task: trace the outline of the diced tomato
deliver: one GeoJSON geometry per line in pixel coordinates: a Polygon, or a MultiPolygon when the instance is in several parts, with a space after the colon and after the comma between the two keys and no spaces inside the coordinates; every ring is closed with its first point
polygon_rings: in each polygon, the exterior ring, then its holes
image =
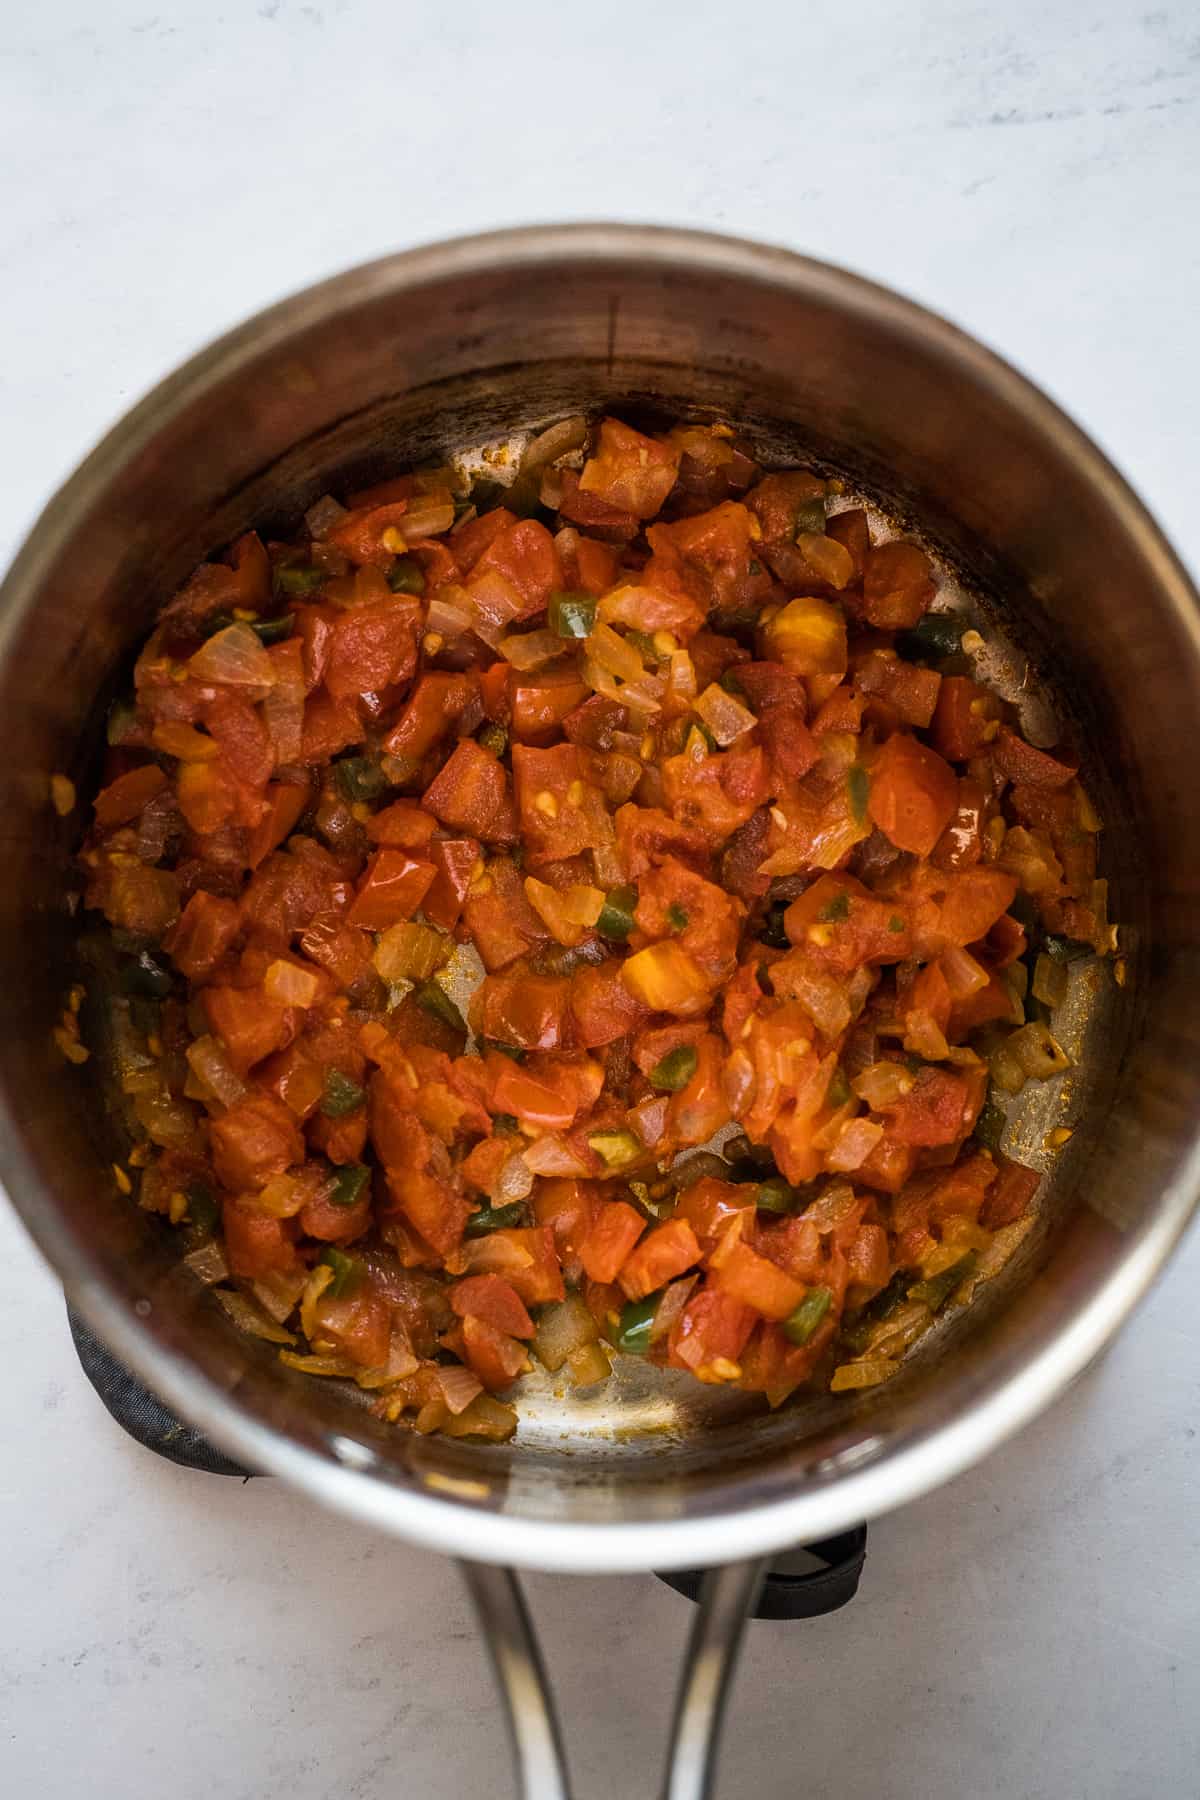
{"type": "Polygon", "coordinates": [[[675,1218],[653,1229],[642,1238],[620,1268],[617,1282],[630,1300],[643,1298],[692,1267],[701,1260],[702,1250],[691,1227],[685,1220],[675,1218]]]}
{"type": "Polygon", "coordinates": [[[293,1115],[280,1101],[263,1092],[251,1090],[210,1123],[210,1138],[215,1172],[225,1187],[235,1192],[264,1187],[271,1177],[304,1160],[304,1142],[293,1115]]]}
{"type": "Polygon", "coordinates": [[[148,804],[167,787],[167,777],[156,763],[148,763],[134,768],[119,776],[97,795],[94,805],[95,822],[101,831],[107,831],[130,821],[139,816],[148,804]]]}
{"type": "Polygon", "coordinates": [[[645,1228],[645,1219],[634,1207],[622,1201],[607,1201],[601,1205],[580,1247],[580,1258],[589,1280],[605,1283],[614,1282],[645,1228]]]}
{"type": "Polygon", "coordinates": [[[535,520],[525,519],[507,525],[495,535],[473,565],[472,582],[484,571],[497,571],[519,595],[521,604],[514,618],[530,617],[546,606],[551,593],[563,587],[563,571],[554,540],[547,528],[535,520]]]}
{"type": "Polygon", "coordinates": [[[1040,1185],[1041,1177],[1038,1172],[1006,1157],[998,1156],[999,1176],[982,1207],[981,1222],[987,1229],[998,1230],[1022,1217],[1029,1207],[1040,1185]]]}
{"type": "Polygon", "coordinates": [[[253,787],[263,787],[268,780],[275,765],[275,754],[267,729],[258,709],[243,698],[229,691],[218,691],[217,696],[205,709],[204,720],[210,734],[219,746],[225,764],[237,780],[253,787]]]}
{"type": "Polygon", "coordinates": [[[222,1209],[222,1226],[231,1273],[241,1279],[258,1280],[276,1271],[290,1271],[298,1266],[294,1221],[275,1218],[263,1212],[251,1198],[225,1197],[222,1209]]]}
{"type": "Polygon", "coordinates": [[[428,855],[434,866],[435,876],[422,902],[423,909],[430,922],[450,932],[458,922],[473,874],[481,864],[481,845],[476,838],[435,839],[428,845],[428,855]]]}
{"type": "Polygon", "coordinates": [[[512,747],[514,786],[524,842],[530,863],[572,856],[612,838],[612,827],[601,791],[588,780],[582,754],[576,746],[567,742],[546,750],[519,744],[512,747]]]}
{"type": "Polygon", "coordinates": [[[391,596],[351,607],[341,613],[333,629],[324,683],[333,700],[342,701],[371,692],[377,692],[409,678],[415,670],[420,610],[408,597],[391,596]]]}
{"type": "Polygon", "coordinates": [[[462,1337],[466,1360],[485,1388],[493,1392],[502,1391],[530,1366],[528,1356],[522,1345],[513,1337],[496,1328],[493,1324],[473,1314],[468,1314],[463,1318],[462,1337]]]}
{"type": "Polygon", "coordinates": [[[746,911],[740,902],[670,855],[644,876],[638,887],[638,902],[634,917],[641,937],[636,942],[667,937],[678,943],[715,982],[724,979],[735,967],[740,929],[746,911]]]}
{"type": "Polygon", "coordinates": [[[396,497],[383,504],[359,506],[340,519],[327,534],[325,541],[338,549],[355,564],[386,569],[391,563],[396,553],[381,542],[384,532],[392,529],[403,533],[405,516],[409,508],[408,497],[396,497]]]}
{"type": "Polygon", "coordinates": [[[471,882],[462,905],[464,923],[487,969],[494,973],[548,942],[549,935],[542,921],[529,905],[521,876],[511,859],[496,856],[487,866],[479,878],[471,882]]]}
{"type": "Polygon", "coordinates": [[[995,767],[1010,780],[1036,788],[1059,789],[1074,780],[1077,773],[1076,767],[1059,760],[1029,744],[1006,726],[1001,726],[993,747],[992,756],[995,767]]]}
{"type": "Polygon", "coordinates": [[[434,671],[424,672],[414,688],[396,725],[384,741],[384,749],[393,756],[421,759],[434,747],[466,710],[479,691],[477,681],[470,673],[434,671]]]}
{"type": "Polygon", "coordinates": [[[992,927],[1011,905],[1017,890],[1016,877],[991,864],[958,871],[947,876],[945,894],[941,901],[937,927],[950,943],[962,946],[984,939],[992,927]]]}
{"type": "Polygon", "coordinates": [[[868,516],[864,510],[855,508],[842,511],[828,518],[825,525],[825,534],[845,548],[851,556],[854,570],[853,580],[862,581],[871,547],[868,516]]]}
{"type": "Polygon", "coordinates": [[[422,901],[437,873],[432,862],[412,857],[404,850],[383,848],[372,857],[347,915],[348,924],[377,932],[410,918],[422,901]]]}
{"type": "Polygon", "coordinates": [[[303,714],[301,760],[307,763],[325,762],[340,751],[362,741],[363,731],[357,699],[351,696],[336,698],[322,689],[312,694],[305,705],[303,714]]]}
{"type": "Polygon", "coordinates": [[[907,662],[891,650],[877,648],[870,651],[857,665],[854,676],[856,685],[862,693],[885,703],[899,721],[913,727],[928,728],[934,716],[943,679],[937,671],[907,662]]]}
{"type": "Polygon", "coordinates": [[[604,1069],[590,1058],[576,1057],[539,1058],[537,1062],[518,1065],[508,1057],[498,1056],[495,1060],[495,1074],[490,1088],[494,1111],[511,1114],[525,1123],[542,1131],[563,1131],[569,1129],[581,1113],[589,1111],[598,1099],[604,1080],[604,1069]]]}
{"type": "Polygon", "coordinates": [[[205,988],[202,998],[211,1029],[223,1042],[231,1065],[237,1074],[244,1076],[254,1065],[284,1044],[292,1030],[290,1006],[266,996],[259,986],[244,988],[221,985],[205,988]]]}
{"type": "Polygon", "coordinates": [[[249,868],[257,868],[274,849],[284,842],[307,807],[312,794],[307,786],[273,783],[266,790],[267,809],[259,823],[250,834],[247,842],[246,861],[249,868]]]}
{"type": "Polygon", "coordinates": [[[860,966],[899,962],[912,953],[908,921],[901,906],[875,896],[863,885],[848,874],[822,874],[787,910],[783,921],[790,941],[803,951],[807,960],[830,973],[844,976],[860,966]]]}
{"type": "Polygon", "coordinates": [[[626,1036],[637,1027],[646,1016],[646,1008],[621,979],[621,964],[614,959],[597,966],[584,965],[576,969],[570,978],[569,995],[570,1016],[578,1042],[585,1048],[594,1048],[613,1043],[626,1036]]]}
{"type": "Polygon", "coordinates": [[[538,1181],[533,1196],[534,1212],[539,1224],[552,1227],[559,1255],[563,1258],[577,1258],[583,1240],[602,1201],[603,1184],[585,1180],[562,1178],[548,1178],[538,1181]]]}
{"type": "Polygon", "coordinates": [[[769,788],[765,756],[760,746],[754,745],[708,755],[698,762],[686,753],[666,759],[662,765],[663,786],[676,821],[701,833],[709,843],[721,842],[746,821],[767,798],[769,788]]]}
{"type": "Polygon", "coordinates": [[[422,803],[442,824],[489,842],[515,843],[516,835],[512,803],[505,771],[496,758],[472,739],[463,739],[458,745],[422,798],[422,803]]]}
{"type": "Polygon", "coordinates": [[[653,439],[614,419],[607,418],[601,423],[595,453],[586,461],[578,482],[579,492],[643,520],[656,514],[675,484],[680,454],[678,447],[653,439]]]}
{"type": "Polygon", "coordinates": [[[968,677],[953,675],[942,679],[932,724],[933,741],[938,753],[952,761],[966,761],[979,754],[996,735],[996,725],[1002,710],[996,696],[968,677]]]}
{"type": "Polygon", "coordinates": [[[460,569],[464,574],[469,573],[477,561],[497,537],[518,522],[515,514],[503,506],[497,506],[457,525],[450,535],[450,546],[460,569]]]}
{"type": "Polygon", "coordinates": [[[471,1273],[497,1273],[508,1281],[528,1307],[564,1298],[565,1291],[553,1228],[547,1224],[530,1228],[500,1229],[470,1242],[464,1248],[471,1273]]]}
{"type": "Polygon", "coordinates": [[[517,966],[485,978],[476,996],[480,1029],[483,1036],[491,1041],[531,1050],[554,1050],[567,1047],[568,1023],[568,1001],[572,985],[567,978],[535,976],[517,966]]]}
{"type": "Polygon", "coordinates": [[[862,1185],[888,1193],[897,1193],[907,1180],[915,1163],[916,1153],[911,1146],[900,1142],[885,1132],[884,1137],[878,1142],[855,1172],[855,1180],[862,1185]]]}
{"type": "Polygon", "coordinates": [[[189,901],[164,943],[178,970],[190,980],[201,980],[209,976],[231,946],[241,929],[241,915],[235,902],[198,889],[189,901]]]}
{"type": "Polygon", "coordinates": [[[454,1312],[461,1318],[473,1317],[486,1321],[496,1329],[516,1338],[531,1338],[535,1328],[524,1303],[510,1282],[493,1273],[468,1277],[455,1283],[449,1290],[449,1299],[454,1312]]]}
{"type": "Polygon", "coordinates": [[[701,1380],[718,1381],[729,1379],[737,1372],[737,1362],[760,1315],[731,1294],[706,1284],[690,1301],[673,1328],[668,1341],[668,1360],[671,1365],[688,1369],[701,1380]]]}
{"type": "Polygon", "coordinates": [[[887,1233],[882,1226],[875,1224],[862,1224],[858,1229],[847,1253],[847,1271],[849,1284],[859,1291],[856,1297],[864,1302],[887,1285],[891,1275],[891,1262],[887,1233]]]}
{"type": "Polygon", "coordinates": [[[666,1114],[666,1133],[674,1144],[684,1146],[704,1144],[731,1121],[731,1113],[723,1085],[723,1050],[720,1040],[712,1033],[705,1033],[696,1044],[697,1065],[694,1072],[683,1088],[671,1095],[666,1114]]]}
{"type": "Polygon", "coordinates": [[[936,590],[928,557],[916,545],[900,540],[893,540],[873,547],[866,553],[863,574],[864,613],[868,622],[879,629],[900,630],[914,627],[927,610],[936,590]]]}
{"type": "Polygon", "coordinates": [[[367,835],[374,843],[388,847],[421,850],[428,856],[428,845],[436,830],[436,822],[414,802],[402,799],[394,802],[372,816],[366,823],[367,835]]]}
{"type": "Polygon", "coordinates": [[[391,1308],[383,1296],[368,1286],[338,1300],[324,1294],[316,1304],[316,1338],[366,1369],[384,1368],[388,1361],[392,1328],[391,1308]]]}
{"type": "Polygon", "coordinates": [[[871,769],[868,805],[871,819],[899,849],[928,857],[957,809],[957,785],[951,768],[941,757],[907,733],[897,732],[882,746],[871,769]]]}
{"type": "MultiPolygon", "coordinates": [[[[299,1216],[301,1229],[308,1236],[323,1242],[338,1243],[351,1242],[364,1234],[371,1222],[371,1199],[368,1193],[351,1207],[338,1205],[326,1195],[315,1196],[305,1204],[299,1216]]],[[[320,1121],[326,1124],[344,1125],[347,1121],[320,1121]]],[[[361,1121],[365,1138],[365,1115],[361,1121]]],[[[354,1161],[353,1156],[344,1161],[354,1161]]]]}
{"type": "Polygon", "coordinates": [[[536,675],[523,675],[514,670],[511,679],[511,721],[513,737],[523,741],[532,742],[552,734],[587,700],[589,690],[573,671],[543,671],[536,675]]]}
{"type": "Polygon", "coordinates": [[[735,1238],[727,1242],[722,1240],[710,1258],[711,1278],[719,1290],[765,1317],[775,1320],[785,1319],[795,1311],[805,1294],[805,1286],[775,1264],[735,1238]]]}
{"type": "Polygon", "coordinates": [[[896,1142],[922,1147],[952,1143],[965,1136],[973,1120],[967,1116],[969,1088],[966,1078],[938,1067],[926,1067],[919,1070],[908,1094],[882,1109],[889,1122],[889,1134],[896,1142]]]}

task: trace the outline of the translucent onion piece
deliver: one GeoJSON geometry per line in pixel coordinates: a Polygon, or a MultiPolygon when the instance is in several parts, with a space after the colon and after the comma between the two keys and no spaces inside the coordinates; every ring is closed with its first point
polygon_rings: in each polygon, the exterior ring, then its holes
{"type": "Polygon", "coordinates": [[[451,1415],[456,1417],[462,1414],[483,1391],[482,1384],[472,1371],[462,1365],[450,1365],[436,1367],[433,1378],[439,1386],[444,1404],[451,1415]]]}
{"type": "Polygon", "coordinates": [[[441,635],[446,640],[456,639],[470,629],[472,624],[472,615],[466,608],[447,596],[449,591],[462,591],[442,589],[429,602],[426,621],[426,631],[441,635]]]}
{"type": "Polygon", "coordinates": [[[613,1371],[609,1354],[601,1344],[593,1343],[582,1347],[572,1352],[568,1360],[572,1381],[575,1386],[591,1386],[608,1379],[613,1371]]]}
{"type": "Polygon", "coordinates": [[[391,926],[380,935],[373,956],[375,968],[385,982],[391,983],[403,980],[425,981],[446,963],[453,947],[450,939],[444,934],[425,924],[410,921],[391,926]]]}
{"type": "Polygon", "coordinates": [[[875,1111],[893,1105],[911,1091],[914,1079],[901,1062],[885,1060],[871,1065],[850,1081],[853,1092],[875,1111]]]}
{"type": "Polygon", "coordinates": [[[726,747],[757,724],[757,717],[739,701],[717,684],[712,683],[695,700],[694,710],[704,722],[720,746],[726,747]]]}
{"type": "Polygon", "coordinates": [[[509,1158],[502,1168],[491,1197],[506,1205],[526,1199],[533,1189],[534,1172],[523,1154],[518,1152],[509,1158]]]}
{"type": "Polygon", "coordinates": [[[826,1159],[826,1165],[831,1171],[846,1172],[857,1170],[872,1152],[883,1136],[883,1125],[863,1118],[849,1120],[843,1127],[835,1144],[826,1159]]]}
{"type": "Polygon", "coordinates": [[[699,1277],[698,1273],[693,1273],[670,1284],[665,1290],[650,1327],[649,1342],[652,1347],[668,1337],[676,1322],[684,1310],[699,1277]]]}
{"type": "Polygon", "coordinates": [[[594,1172],[589,1162],[582,1160],[561,1135],[550,1132],[527,1146],[523,1153],[526,1166],[536,1175],[582,1178],[594,1172]]]}
{"type": "Polygon", "coordinates": [[[562,656],[565,648],[564,640],[557,633],[547,630],[538,630],[533,632],[511,634],[500,638],[496,646],[499,654],[514,667],[523,671],[537,669],[562,656]]]}
{"type": "Polygon", "coordinates": [[[400,528],[405,540],[409,543],[436,536],[448,531],[454,522],[454,504],[443,489],[432,493],[413,498],[401,521],[400,528]]]}
{"type": "Polygon", "coordinates": [[[360,1366],[345,1356],[314,1354],[310,1355],[298,1354],[285,1350],[280,1352],[280,1361],[287,1366],[309,1375],[331,1378],[354,1379],[360,1372],[360,1366]]]}
{"type": "Polygon", "coordinates": [[[637,681],[646,674],[642,659],[636,648],[606,624],[597,624],[586,641],[587,654],[597,667],[627,683],[637,681]]]}
{"type": "Polygon", "coordinates": [[[560,457],[583,447],[587,440],[588,428],[585,415],[572,416],[549,427],[532,439],[521,458],[519,473],[524,475],[543,468],[560,457]]]}
{"type": "Polygon", "coordinates": [[[306,1008],[313,1006],[321,987],[321,979],[315,972],[302,969],[284,959],[278,959],[268,966],[263,981],[263,990],[267,997],[285,1005],[306,1008]]]}
{"type": "Polygon", "coordinates": [[[216,1298],[235,1325],[248,1335],[278,1344],[292,1345],[297,1342],[296,1336],[268,1317],[254,1301],[240,1292],[217,1287],[213,1289],[216,1298]]]}
{"type": "Polygon", "coordinates": [[[538,1359],[551,1373],[557,1372],[575,1350],[596,1341],[599,1331],[593,1316],[581,1296],[572,1293],[562,1301],[549,1305],[540,1315],[532,1348],[538,1359]]]}
{"type": "Polygon", "coordinates": [[[1035,998],[1051,1008],[1057,1008],[1065,999],[1068,991],[1069,977],[1067,967],[1043,952],[1038,954],[1035,964],[1032,985],[1032,991],[1035,998]]]}
{"type": "Polygon", "coordinates": [[[207,1287],[229,1279],[230,1272],[222,1244],[214,1239],[183,1257],[183,1264],[207,1287]]]}
{"type": "Polygon", "coordinates": [[[296,1307],[308,1279],[308,1271],[302,1267],[294,1271],[275,1270],[253,1282],[251,1286],[254,1296],[269,1316],[279,1323],[284,1323],[296,1307]]]}
{"type": "Polygon", "coordinates": [[[187,1062],[198,1083],[205,1093],[214,1097],[224,1106],[233,1106],[246,1092],[245,1085],[232,1069],[220,1044],[213,1036],[205,1035],[195,1040],[186,1051],[187,1062]]]}
{"type": "Polygon", "coordinates": [[[497,1442],[507,1441],[517,1431],[518,1417],[514,1408],[482,1392],[461,1414],[454,1416],[443,1407],[444,1416],[438,1428],[446,1435],[454,1437],[471,1436],[497,1442]]]}
{"type": "Polygon", "coordinates": [[[271,1217],[282,1219],[296,1216],[314,1196],[314,1189],[311,1183],[285,1173],[274,1177],[264,1186],[254,1198],[255,1206],[271,1217]]]}
{"type": "Polygon", "coordinates": [[[249,625],[239,622],[217,632],[190,658],[185,666],[190,676],[201,683],[270,690],[276,682],[275,667],[266,649],[249,625]]]}
{"type": "Polygon", "coordinates": [[[327,1264],[318,1264],[312,1271],[305,1285],[300,1303],[301,1326],[305,1336],[312,1343],[318,1331],[315,1309],[321,1297],[335,1278],[335,1271],[327,1264]]]}
{"type": "Polygon", "coordinates": [[[895,1360],[884,1358],[872,1358],[842,1365],[835,1370],[830,1382],[830,1391],[835,1393],[860,1389],[880,1384],[892,1376],[899,1365],[895,1360]]]}
{"type": "Polygon", "coordinates": [[[324,495],[304,514],[305,525],[312,538],[319,541],[325,537],[347,516],[346,509],[330,495],[324,495]]]}
{"type": "Polygon", "coordinates": [[[1034,1079],[1045,1080],[1062,1073],[1072,1066],[1071,1059],[1046,1026],[1032,1021],[1014,1032],[1007,1042],[1008,1051],[1026,1075],[1034,1079]]]}
{"type": "Polygon", "coordinates": [[[965,999],[987,986],[989,979],[988,971],[964,949],[951,944],[941,953],[940,966],[953,999],[965,999]]]}

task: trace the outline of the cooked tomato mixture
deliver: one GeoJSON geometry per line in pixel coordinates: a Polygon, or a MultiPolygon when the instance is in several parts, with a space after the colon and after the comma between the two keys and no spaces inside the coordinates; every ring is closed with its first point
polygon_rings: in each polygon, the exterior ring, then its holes
{"type": "MultiPolygon", "coordinates": [[[[188,1262],[233,1317],[298,1370],[355,1380],[382,1417],[427,1430],[505,1438],[517,1422],[503,1396],[537,1361],[581,1386],[604,1381],[618,1352],[782,1401],[805,1383],[852,1389],[883,1381],[934,1316],[998,1270],[1029,1226],[1038,1174],[1000,1154],[1001,1097],[1068,1064],[1051,1026],[1075,957],[1110,949],[1093,811],[1070,757],[1026,742],[1012,709],[970,672],[981,638],[937,603],[934,568],[917,543],[878,535],[837,483],[800,468],[763,472],[726,426],[648,434],[608,417],[565,421],[533,442],[507,491],[444,467],[314,505],[297,542],[241,538],[167,604],[109,724],[108,764],[83,852],[87,905],[105,915],[118,995],[109,1010],[133,1146],[117,1180],[178,1230],[188,1262]]],[[[59,1040],[86,1055],[69,1012],[59,1040]]]]}

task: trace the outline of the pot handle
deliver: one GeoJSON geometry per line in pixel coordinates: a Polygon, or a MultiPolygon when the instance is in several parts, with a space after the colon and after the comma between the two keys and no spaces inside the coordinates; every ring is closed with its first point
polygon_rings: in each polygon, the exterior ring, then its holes
{"type": "MultiPolygon", "coordinates": [[[[705,1573],[677,1689],[670,1744],[659,1800],[708,1800],[712,1793],[717,1746],[725,1706],[746,1623],[756,1604],[769,1561],[763,1558],[723,1566],[705,1573]]],[[[459,1562],[486,1639],[507,1717],[521,1800],[570,1800],[570,1790],[559,1728],[537,1640],[515,1571],[463,1560],[459,1562]]]]}

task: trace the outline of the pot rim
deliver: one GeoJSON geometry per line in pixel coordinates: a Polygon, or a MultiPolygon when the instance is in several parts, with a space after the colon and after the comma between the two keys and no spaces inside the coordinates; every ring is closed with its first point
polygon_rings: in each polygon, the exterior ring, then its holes
{"type": "MultiPolygon", "coordinates": [[[[869,1440],[819,1485],[788,1499],[740,1505],[693,1518],[625,1523],[552,1521],[476,1507],[438,1476],[438,1491],[413,1492],[368,1475],[372,1454],[352,1439],[335,1442],[337,1461],[263,1424],[186,1358],[156,1342],[143,1319],[99,1282],[84,1247],[49,1204],[35,1208],[26,1197],[42,1189],[6,1094],[0,1091],[0,1171],[13,1206],[91,1327],[135,1373],[224,1449],[256,1469],[276,1474],[331,1508],[428,1548],[481,1560],[560,1572],[615,1572],[711,1565],[819,1539],[914,1499],[969,1467],[1042,1410],[1086,1367],[1147,1291],[1188,1222],[1200,1187],[1200,1140],[1194,1141],[1152,1218],[1105,1281],[1029,1362],[995,1377],[967,1411],[871,1462],[869,1440]]],[[[241,367],[327,316],[401,289],[558,259],[579,264],[617,259],[784,288],[917,339],[954,374],[988,391],[1075,466],[1138,549],[1200,663],[1200,601],[1186,573],[1142,502],[1090,438],[1018,370],[941,316],[860,275],[786,249],[735,237],[682,228],[597,222],[527,226],[464,236],[388,255],[321,281],[261,311],[194,354],[123,416],[51,498],[19,550],[0,590],[0,659],[58,549],[102,494],[114,466],[133,460],[152,441],[163,421],[214,382],[234,379],[241,367]]]]}

